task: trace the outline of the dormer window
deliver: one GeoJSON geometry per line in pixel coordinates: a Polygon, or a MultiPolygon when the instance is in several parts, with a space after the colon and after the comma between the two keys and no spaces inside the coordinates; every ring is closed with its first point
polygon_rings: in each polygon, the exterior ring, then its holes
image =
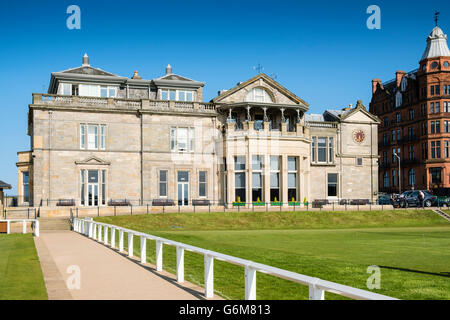
{"type": "Polygon", "coordinates": [[[65,95],[71,95],[72,87],[71,89],[71,84],[67,83],[62,83],[62,94],[65,95]]]}
{"type": "Polygon", "coordinates": [[[401,90],[402,92],[406,91],[407,85],[407,78],[405,77],[404,76],[401,82],[401,90]]]}
{"type": "Polygon", "coordinates": [[[249,102],[255,102],[272,103],[273,101],[271,97],[268,92],[264,89],[260,88],[255,88],[248,92],[248,93],[246,97],[246,101],[249,102]]]}
{"type": "Polygon", "coordinates": [[[115,98],[116,96],[116,88],[111,86],[101,86],[100,89],[100,96],[102,97],[106,97],[115,98]]]}
{"type": "Polygon", "coordinates": [[[397,92],[396,97],[396,107],[400,107],[402,103],[402,96],[401,92],[397,92]]]}
{"type": "Polygon", "coordinates": [[[161,90],[161,100],[181,101],[185,101],[190,102],[194,101],[194,92],[190,90],[180,90],[165,89],[161,90]]]}

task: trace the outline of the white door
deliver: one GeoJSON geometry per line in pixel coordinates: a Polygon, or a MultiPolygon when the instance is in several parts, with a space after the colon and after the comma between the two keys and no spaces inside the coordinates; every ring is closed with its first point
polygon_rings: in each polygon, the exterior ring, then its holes
{"type": "Polygon", "coordinates": [[[181,206],[185,206],[189,205],[189,172],[187,171],[179,171],[178,174],[178,193],[178,205],[181,206]]]}

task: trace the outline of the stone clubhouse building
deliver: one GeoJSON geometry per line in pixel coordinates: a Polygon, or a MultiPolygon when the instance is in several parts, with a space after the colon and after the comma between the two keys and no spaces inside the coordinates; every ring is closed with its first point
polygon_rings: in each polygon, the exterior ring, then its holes
{"type": "Polygon", "coordinates": [[[359,100],[356,106],[338,110],[327,110],[322,114],[306,114],[310,106],[306,102],[263,73],[243,82],[228,90],[223,90],[209,102],[203,102],[203,83],[173,73],[169,64],[164,76],[151,80],[143,80],[136,71],[131,78],[118,76],[91,66],[86,54],[80,67],[52,73],[47,94],[34,94],[28,113],[28,133],[32,150],[18,153],[18,176],[19,204],[32,206],[66,204],[90,207],[114,205],[126,199],[134,204],[146,204],[156,200],[180,206],[190,206],[194,203],[208,202],[212,205],[255,204],[268,203],[285,206],[294,203],[298,205],[318,199],[337,201],[341,199],[366,199],[373,202],[378,192],[378,118],[367,111],[359,100]]]}

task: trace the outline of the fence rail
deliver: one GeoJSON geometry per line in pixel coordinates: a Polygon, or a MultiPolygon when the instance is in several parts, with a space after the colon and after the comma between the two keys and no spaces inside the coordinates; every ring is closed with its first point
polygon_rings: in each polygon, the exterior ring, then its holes
{"type": "Polygon", "coordinates": [[[11,223],[18,222],[22,222],[22,233],[25,234],[27,233],[27,222],[31,222],[32,223],[31,227],[33,231],[33,234],[37,237],[39,237],[39,221],[36,219],[0,219],[0,223],[6,223],[7,227],[7,229],[6,233],[9,234],[11,233],[11,223]]]}
{"type": "Polygon", "coordinates": [[[297,283],[309,286],[309,300],[325,300],[325,292],[329,292],[354,299],[369,300],[398,300],[391,297],[352,287],[304,275],[255,262],[197,247],[118,226],[94,221],[91,219],[85,219],[73,218],[73,227],[75,231],[95,240],[99,241],[114,248],[116,241],[115,242],[116,231],[119,231],[119,251],[124,252],[124,234],[128,232],[128,256],[133,256],[133,236],[140,237],[140,257],[141,263],[146,263],[146,239],[156,241],[156,271],[162,271],[163,263],[163,245],[175,246],[176,250],[177,263],[176,264],[177,282],[184,283],[184,251],[188,251],[200,254],[204,256],[204,264],[205,294],[206,298],[211,298],[214,294],[214,260],[224,261],[236,265],[241,266],[245,268],[245,300],[256,300],[256,273],[259,272],[267,274],[297,283]]]}

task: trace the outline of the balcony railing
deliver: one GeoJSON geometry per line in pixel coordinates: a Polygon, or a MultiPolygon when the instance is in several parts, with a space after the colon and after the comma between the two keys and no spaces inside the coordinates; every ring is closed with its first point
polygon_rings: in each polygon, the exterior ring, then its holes
{"type": "Polygon", "coordinates": [[[136,99],[109,98],[97,97],[70,96],[46,94],[33,94],[33,105],[43,105],[61,107],[70,107],[110,109],[123,110],[147,110],[164,112],[165,111],[182,112],[193,113],[191,112],[210,113],[216,113],[217,105],[212,103],[175,101],[152,100],[144,99],[140,100],[136,99]]]}

